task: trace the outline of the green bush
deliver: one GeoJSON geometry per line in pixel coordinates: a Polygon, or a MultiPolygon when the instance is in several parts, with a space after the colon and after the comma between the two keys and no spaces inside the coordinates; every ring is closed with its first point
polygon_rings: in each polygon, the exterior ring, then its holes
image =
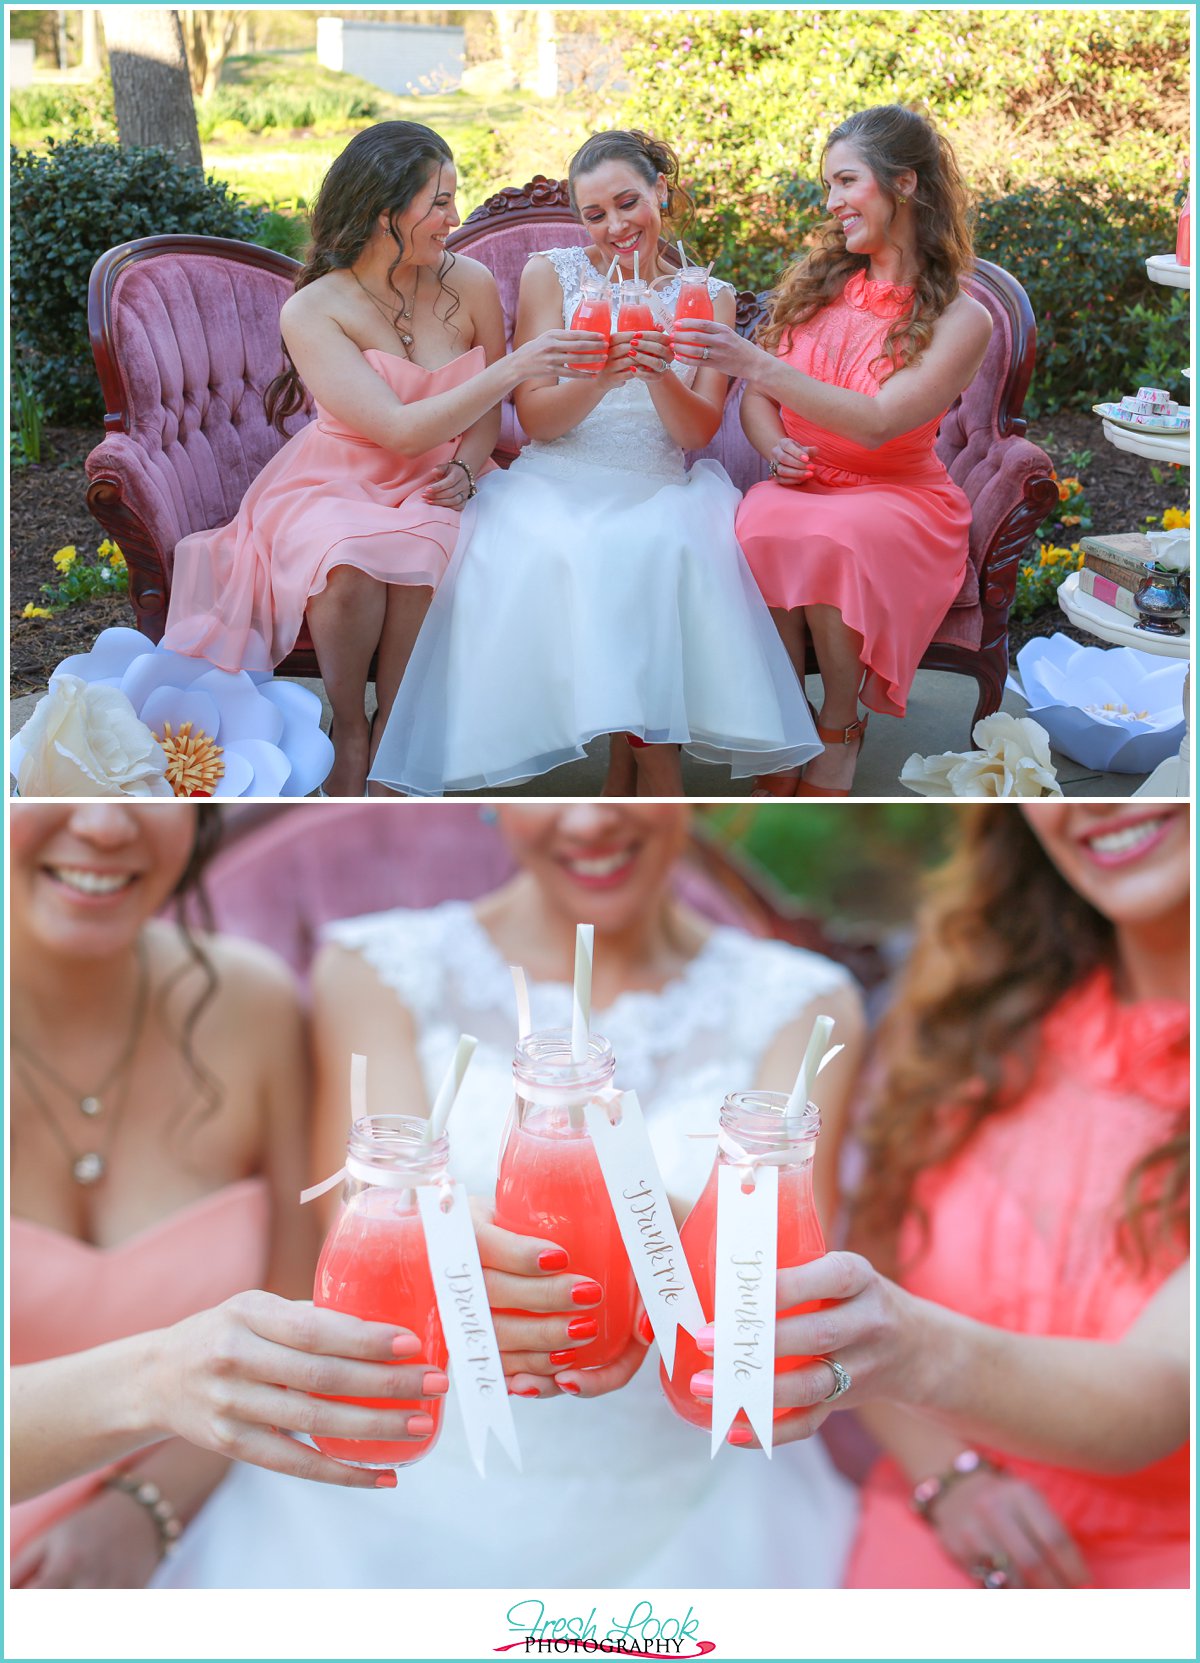
{"type": "Polygon", "coordinates": [[[97,421],[103,412],[87,333],[86,302],[89,274],[97,258],[109,248],[137,237],[167,233],[207,234],[253,242],[280,231],[276,223],[230,194],[225,185],[178,166],[165,150],[126,148],[74,139],[50,143],[43,153],[12,151],[10,173],[10,300],[12,337],[22,352],[31,387],[52,423],[97,421]]]}
{"type": "Polygon", "coordinates": [[[45,85],[13,90],[10,96],[10,127],[12,142],[22,146],[51,137],[64,140],[77,133],[99,140],[115,140],[117,136],[111,80],[107,75],[93,82],[45,85]]]}
{"type": "Polygon", "coordinates": [[[1161,358],[1167,297],[1145,277],[1144,256],[1174,246],[1174,205],[1185,167],[1190,106],[1188,17],[1183,9],[1021,9],[792,10],[614,12],[602,27],[621,52],[626,89],[604,111],[611,124],[645,126],[675,145],[698,206],[697,244],[738,287],[767,289],[801,249],[819,214],[819,151],[830,129],[852,111],[886,101],[924,109],[952,138],[976,204],[978,250],[1012,269],[1030,291],[1042,341],[1029,407],[1032,413],[1124,387],[1134,366],[1161,358]]]}
{"type": "Polygon", "coordinates": [[[224,124],[238,122],[247,132],[260,133],[267,129],[304,129],[326,124],[356,127],[389,116],[396,101],[380,89],[356,77],[331,71],[309,62],[291,62],[273,55],[258,55],[228,60],[220,85],[209,98],[196,103],[197,118],[201,141],[234,136],[236,128],[226,135],[218,131],[224,124]]]}
{"type": "MultiPolygon", "coordinates": [[[[1150,204],[1128,195],[1087,196],[1066,186],[1052,189],[1029,187],[999,200],[978,204],[974,239],[978,253],[1012,271],[1028,292],[1038,328],[1037,367],[1026,410],[1030,415],[1119,396],[1137,387],[1141,370],[1163,343],[1164,318],[1172,315],[1168,293],[1150,282],[1145,269],[1146,256],[1174,247],[1175,215],[1170,201],[1150,204]]],[[[1186,358],[1186,337],[1181,328],[1173,352],[1177,361],[1186,358]]]]}

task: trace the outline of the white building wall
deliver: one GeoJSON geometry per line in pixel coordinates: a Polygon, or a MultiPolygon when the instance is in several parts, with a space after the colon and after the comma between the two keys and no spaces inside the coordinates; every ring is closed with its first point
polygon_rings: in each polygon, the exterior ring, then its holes
{"type": "Polygon", "coordinates": [[[461,83],[464,60],[464,31],[460,28],[355,21],[347,18],[324,17],[317,19],[317,58],[324,67],[355,75],[395,95],[417,95],[457,88],[461,83]]]}

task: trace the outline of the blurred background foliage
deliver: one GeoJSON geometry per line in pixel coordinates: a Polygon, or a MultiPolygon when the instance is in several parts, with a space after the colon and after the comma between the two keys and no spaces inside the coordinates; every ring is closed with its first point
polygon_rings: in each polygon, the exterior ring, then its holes
{"type": "Polygon", "coordinates": [[[911,922],[923,875],[948,853],[954,835],[955,811],[937,805],[913,803],[857,804],[852,802],[828,806],[713,804],[697,810],[697,831],[761,880],[765,879],[772,897],[788,909],[820,918],[842,939],[875,939],[906,928],[911,922]]]}

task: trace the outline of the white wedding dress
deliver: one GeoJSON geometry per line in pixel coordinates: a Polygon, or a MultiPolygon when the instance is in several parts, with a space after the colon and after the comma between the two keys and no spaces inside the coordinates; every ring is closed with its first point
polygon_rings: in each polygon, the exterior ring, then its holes
{"type": "MultiPolygon", "coordinates": [[[[680,1587],[837,1587],[853,1532],[857,1492],[835,1469],[819,1439],[782,1446],[771,1457],[726,1447],[711,1459],[709,1435],[677,1419],[660,1389],[657,1348],[627,1386],[598,1399],[510,1400],[522,1452],[522,1474],[492,1441],[486,1480],[476,1476],[451,1388],[440,1440],[426,1460],[400,1473],[395,1492],[347,1491],[236,1465],[157,1574],[155,1587],[680,1587]]],[[[593,1021],[615,1048],[617,1086],[637,1089],[668,1190],[692,1200],[702,1188],[716,1151],[714,1134],[724,1095],[751,1086],[771,1038],[813,998],[844,983],[846,972],[818,955],[718,927],[681,976],[659,992],[627,992],[593,1021]]],[[[467,903],[453,902],[425,911],[399,910],[335,924],[328,936],[362,954],[415,1017],[422,1071],[432,1093],[462,1031],[480,1039],[450,1123],[452,1171],[475,1193],[491,1194],[511,1096],[515,1014],[509,969],[467,903]]],[[[531,990],[535,1026],[570,1025],[572,989],[564,984],[536,984],[531,990]]]]}
{"type": "MultiPolygon", "coordinates": [[[[794,671],[733,532],[740,495],[719,463],[703,459],[687,470],[682,450],[664,429],[644,381],[633,377],[609,393],[577,427],[551,442],[531,441],[508,470],[489,473],[463,515],[456,551],[430,605],[370,776],[413,796],[518,783],[581,756],[597,735],[625,731],[651,742],[676,742],[704,761],[727,764],[739,776],[799,765],[822,749],[794,671]]],[[[546,251],[562,285],[565,323],[573,315],[587,258],[582,247],[546,251]]],[[[696,368],[673,362],[671,372],[690,385],[696,368]]]]}

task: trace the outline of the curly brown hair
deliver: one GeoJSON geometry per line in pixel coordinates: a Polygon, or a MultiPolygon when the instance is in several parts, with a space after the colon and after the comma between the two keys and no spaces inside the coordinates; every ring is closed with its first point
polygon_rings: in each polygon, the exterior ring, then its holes
{"type": "MultiPolygon", "coordinates": [[[[931,880],[915,947],[880,1033],[881,1069],[860,1138],[865,1157],[864,1177],[852,1204],[852,1235],[875,1258],[895,1269],[900,1224],[910,1212],[924,1231],[928,1221],[914,1198],[920,1173],[955,1156],[986,1118],[1013,1105],[1027,1088],[1037,1064],[1040,1021],[1062,996],[1098,968],[1115,963],[1115,932],[1111,922],[1082,898],[1051,862],[1019,809],[992,803],[961,809],[959,847],[931,880]]],[[[1183,1103],[1169,1139],[1133,1164],[1126,1177],[1118,1243],[1126,1259],[1147,1267],[1160,1248],[1188,1241],[1190,1144],[1187,1103],[1183,1103]]]]}
{"type": "MultiPolygon", "coordinates": [[[[387,273],[389,286],[396,295],[395,326],[399,327],[407,315],[405,299],[396,288],[392,278],[404,259],[405,245],[396,221],[437,170],[454,160],[447,142],[432,129],[411,121],[380,122],[357,133],[331,165],[321,186],[311,219],[311,240],[306,259],[294,282],[296,291],[335,270],[348,269],[361,255],[381,215],[387,215],[396,253],[387,273]]],[[[282,431],[287,420],[305,406],[305,389],[284,345],[285,370],[268,385],[264,399],[267,420],[282,431]]],[[[448,321],[461,304],[444,280],[455,261],[448,249],[437,273],[439,287],[452,298],[443,318],[448,321]]]]}
{"type": "Polygon", "coordinates": [[[647,185],[654,186],[660,173],[666,181],[666,207],[662,211],[663,226],[678,234],[691,223],[695,213],[695,202],[679,180],[679,157],[669,145],[638,129],[608,130],[591,135],[573,156],[568,165],[568,189],[572,211],[580,218],[576,189],[577,180],[607,162],[617,161],[629,166],[647,185]]]}
{"type": "MultiPolygon", "coordinates": [[[[908,169],[917,175],[915,191],[903,210],[913,215],[919,264],[910,304],[890,325],[880,356],[886,375],[917,361],[932,339],[933,325],[959,293],[959,278],[973,263],[973,249],[967,221],[967,196],[952,146],[922,113],[897,105],[885,105],[853,114],[832,130],[823,149],[822,162],[834,144],[845,141],[854,148],[882,191],[892,198],[894,212],[901,211],[896,179],[908,169]]],[[[841,224],[833,217],[817,227],[815,248],[785,273],[773,294],[769,315],[755,337],[764,350],[776,352],[786,335],[839,297],[852,273],[869,269],[869,256],[848,253],[841,224]]]]}

